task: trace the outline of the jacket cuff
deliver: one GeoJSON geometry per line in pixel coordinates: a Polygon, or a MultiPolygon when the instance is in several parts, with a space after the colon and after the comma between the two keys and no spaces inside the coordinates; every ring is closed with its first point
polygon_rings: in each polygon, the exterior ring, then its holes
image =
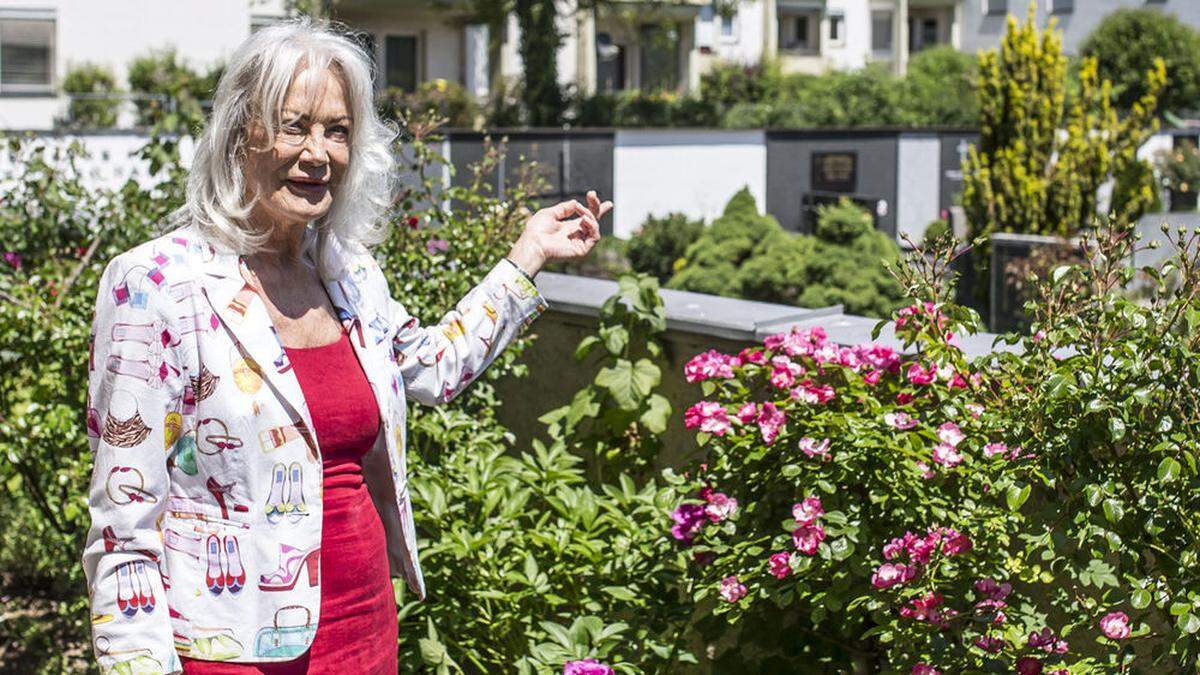
{"type": "Polygon", "coordinates": [[[529,325],[549,307],[549,303],[540,292],[530,277],[526,274],[512,261],[505,257],[495,265],[485,278],[485,282],[504,286],[512,297],[512,301],[518,310],[518,319],[524,327],[529,325]]]}

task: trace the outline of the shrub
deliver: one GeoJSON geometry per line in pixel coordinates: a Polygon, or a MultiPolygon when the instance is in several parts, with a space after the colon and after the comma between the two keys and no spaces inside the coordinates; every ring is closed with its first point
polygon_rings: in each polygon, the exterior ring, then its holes
{"type": "Polygon", "coordinates": [[[882,317],[897,307],[902,293],[883,265],[898,262],[899,248],[884,234],[875,230],[870,215],[848,201],[821,209],[816,237],[785,232],[772,216],[759,214],[752,195],[745,189],[734,196],[723,213],[685,250],[684,259],[666,287],[813,308],[843,303],[846,312],[882,317]]]}
{"type": "Polygon", "coordinates": [[[674,274],[677,263],[682,258],[687,247],[701,236],[705,227],[703,220],[694,220],[681,213],[671,213],[661,218],[652,216],[648,217],[639,230],[630,237],[626,246],[626,252],[631,268],[635,271],[652,275],[664,283],[674,274]]]}
{"type": "Polygon", "coordinates": [[[1119,9],[1107,15],[1082,44],[1080,54],[1096,59],[1099,77],[1113,82],[1114,103],[1123,110],[1129,111],[1150,92],[1143,74],[1154,69],[1157,57],[1165,61],[1166,85],[1158,95],[1161,110],[1179,113],[1200,110],[1200,32],[1180,21],[1176,16],[1151,8],[1119,9]]]}
{"type": "Polygon", "coordinates": [[[931,243],[948,235],[952,235],[952,228],[949,222],[944,219],[937,219],[927,224],[923,237],[923,241],[927,244],[931,243]]]}
{"type": "Polygon", "coordinates": [[[782,77],[778,62],[769,60],[759,64],[747,65],[732,63],[718,63],[701,76],[700,97],[720,110],[745,102],[769,102],[779,97],[782,77]]]}
{"type": "Polygon", "coordinates": [[[1188,203],[1193,210],[1195,206],[1195,194],[1200,191],[1200,152],[1193,142],[1183,141],[1160,158],[1162,185],[1172,193],[1172,210],[1179,210],[1175,206],[1179,202],[1188,203]]]}
{"type": "Polygon", "coordinates": [[[419,84],[415,92],[407,92],[398,88],[389,88],[378,97],[376,103],[381,115],[386,118],[397,119],[403,115],[411,114],[421,116],[431,112],[446,120],[446,124],[453,127],[475,128],[480,107],[462,85],[440,78],[419,84]]]}
{"type": "Polygon", "coordinates": [[[684,369],[706,397],[684,414],[707,453],[695,479],[677,478],[673,536],[691,556],[696,603],[715,603],[714,618],[722,617],[740,636],[713,662],[728,672],[817,672],[833,668],[858,672],[1190,672],[1197,667],[1200,622],[1192,599],[1198,591],[1186,569],[1195,564],[1191,520],[1197,493],[1195,393],[1200,377],[1200,234],[1172,238],[1179,255],[1163,270],[1130,268],[1134,230],[1125,224],[1090,241],[1085,263],[1062,266],[1037,286],[1032,334],[1005,339],[1022,349],[966,360],[956,344],[979,327],[976,313],[949,303],[954,284],[944,275],[954,257],[948,247],[922,252],[898,272],[907,292],[921,301],[897,313],[895,327],[906,354],[878,345],[834,345],[819,327],[780,333],[738,353],[699,353],[684,369]],[[1123,291],[1140,274],[1154,288],[1150,302],[1137,302],[1123,291]]]}
{"type": "Polygon", "coordinates": [[[979,106],[972,80],[976,77],[977,59],[972,55],[963,53],[948,45],[920,51],[910,60],[907,73],[901,84],[903,101],[901,115],[901,123],[916,126],[977,126],[979,122],[979,106]]]}
{"type": "MultiPolygon", "coordinates": [[[[191,120],[203,119],[204,105],[211,99],[223,68],[219,63],[202,74],[197,72],[181,59],[173,48],[151,52],[136,58],[130,63],[127,76],[130,92],[151,97],[145,100],[135,101],[139,124],[146,127],[161,126],[166,130],[179,131],[191,120]]],[[[192,133],[196,129],[185,129],[192,133]]]]}
{"type": "Polygon", "coordinates": [[[110,128],[116,124],[120,98],[107,98],[102,96],[116,91],[115,79],[110,69],[96,64],[85,63],[73,67],[64,75],[61,86],[63,93],[78,96],[72,98],[69,104],[66,124],[75,128],[91,129],[110,128]]]}

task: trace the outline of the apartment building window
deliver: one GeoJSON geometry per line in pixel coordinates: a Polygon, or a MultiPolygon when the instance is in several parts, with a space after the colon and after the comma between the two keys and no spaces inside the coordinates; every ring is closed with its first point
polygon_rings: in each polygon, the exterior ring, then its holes
{"type": "Polygon", "coordinates": [[[396,87],[406,91],[415,91],[419,78],[418,69],[418,36],[406,35],[388,35],[385,40],[385,86],[390,87],[396,87]]]}
{"type": "Polygon", "coordinates": [[[876,11],[872,13],[872,50],[878,52],[890,52],[892,49],[893,27],[893,13],[890,11],[876,11]]]}
{"type": "Polygon", "coordinates": [[[816,11],[785,12],[781,9],[778,21],[779,31],[779,45],[780,49],[801,53],[816,54],[819,50],[818,32],[820,24],[820,14],[816,11]]]}
{"type": "Polygon", "coordinates": [[[988,16],[1006,15],[1008,11],[1007,0],[982,0],[983,6],[983,13],[988,16]]]}
{"type": "Polygon", "coordinates": [[[1074,0],[1048,0],[1049,7],[1048,8],[1050,13],[1055,14],[1065,14],[1073,12],[1074,8],[1074,0]]]}
{"type": "Polygon", "coordinates": [[[735,22],[736,16],[732,14],[720,16],[720,35],[723,41],[732,41],[736,39],[735,22]]]}
{"type": "Polygon", "coordinates": [[[829,16],[829,30],[830,44],[839,46],[844,44],[845,40],[845,20],[844,15],[837,13],[831,13],[829,16]]]}
{"type": "Polygon", "coordinates": [[[602,92],[614,92],[626,89],[626,47],[614,43],[610,33],[596,33],[597,62],[597,89],[602,92]]]}
{"type": "Polygon", "coordinates": [[[53,15],[40,12],[6,12],[0,9],[0,93],[48,93],[53,91],[55,21],[53,15]]]}

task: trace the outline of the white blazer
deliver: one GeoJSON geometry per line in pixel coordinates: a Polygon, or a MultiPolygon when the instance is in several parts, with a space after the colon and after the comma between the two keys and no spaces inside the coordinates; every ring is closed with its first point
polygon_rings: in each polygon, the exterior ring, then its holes
{"type": "MultiPolygon", "coordinates": [[[[82,560],[88,581],[94,650],[104,673],[180,672],[178,656],[240,662],[285,661],[305,653],[320,620],[321,462],[309,410],[262,300],[242,279],[242,257],[206,242],[190,224],[141,244],[109,261],[100,282],[90,343],[87,424],[94,465],[89,496],[91,523],[82,560]]],[[[381,415],[381,433],[362,461],[365,481],[385,528],[390,574],[402,577],[418,598],[425,598],[406,474],[406,398],[432,406],[454,398],[549,305],[514,264],[502,259],[436,326],[424,327],[391,297],[384,274],[370,252],[352,250],[331,234],[318,250],[336,272],[323,281],[373,390],[381,415]]]]}

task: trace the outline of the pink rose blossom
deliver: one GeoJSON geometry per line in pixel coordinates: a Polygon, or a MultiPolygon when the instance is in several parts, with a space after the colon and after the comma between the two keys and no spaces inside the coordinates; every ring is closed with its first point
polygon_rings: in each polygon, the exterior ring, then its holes
{"type": "Polygon", "coordinates": [[[569,661],[564,664],[563,671],[563,675],[613,675],[614,672],[612,668],[593,659],[589,658],[583,660],[569,661]]]}
{"type": "Polygon", "coordinates": [[[883,372],[879,370],[870,370],[862,375],[862,378],[865,384],[872,387],[876,386],[879,382],[883,372]]]}
{"type": "Polygon", "coordinates": [[[917,363],[913,363],[909,368],[907,372],[907,376],[910,382],[915,385],[922,386],[928,385],[934,382],[936,378],[936,369],[932,368],[926,369],[917,363]]]}
{"type": "Polygon", "coordinates": [[[906,583],[915,577],[916,573],[915,568],[904,564],[894,563],[883,563],[872,576],[872,585],[877,589],[884,589],[906,583]]]}
{"type": "Polygon", "coordinates": [[[946,528],[942,530],[943,544],[943,551],[946,556],[956,556],[970,551],[973,547],[971,540],[964,534],[958,532],[950,528],[946,528]]]}
{"type": "Polygon", "coordinates": [[[794,545],[797,550],[807,555],[812,555],[816,553],[821,542],[826,538],[826,534],[824,530],[819,524],[813,523],[814,524],[803,525],[793,530],[792,535],[794,545]]]}
{"type": "Polygon", "coordinates": [[[707,520],[706,507],[698,504],[682,504],[673,511],[672,518],[675,523],[672,527],[671,531],[673,538],[686,544],[691,544],[694,538],[699,532],[707,520]]]}
{"type": "Polygon", "coordinates": [[[731,426],[727,416],[727,412],[722,404],[718,402],[701,401],[688,408],[685,412],[685,427],[689,429],[699,427],[701,431],[721,436],[730,430],[731,426]]]}
{"type": "Polygon", "coordinates": [[[983,448],[984,455],[990,458],[999,455],[1005,455],[1008,451],[1008,447],[1003,443],[988,443],[983,448]]]}
{"type": "Polygon", "coordinates": [[[765,352],[760,349],[748,347],[742,350],[738,355],[738,358],[744,363],[749,363],[759,365],[766,363],[767,358],[765,352]]]}
{"type": "Polygon", "coordinates": [[[949,468],[952,468],[962,463],[963,457],[953,446],[945,443],[936,445],[933,451],[932,456],[933,461],[949,468]]]}
{"type": "Polygon", "coordinates": [[[973,644],[982,650],[988,653],[995,654],[1000,652],[1007,646],[1007,642],[1002,638],[995,638],[987,636],[981,636],[976,638],[973,644]]]}
{"type": "Polygon", "coordinates": [[[786,416],[784,412],[776,407],[775,404],[768,402],[761,405],[757,422],[765,444],[770,446],[785,427],[786,416]]]}
{"type": "Polygon", "coordinates": [[[711,522],[715,523],[720,522],[728,518],[736,511],[738,503],[736,499],[729,497],[723,493],[715,492],[707,499],[708,503],[705,509],[706,514],[711,522]]]}
{"type": "Polygon", "coordinates": [[[1101,619],[1100,624],[1103,634],[1107,637],[1114,640],[1127,639],[1131,634],[1131,628],[1129,624],[1130,619],[1124,612],[1111,612],[1101,619]]]}
{"type": "Polygon", "coordinates": [[[982,405],[974,403],[967,403],[964,407],[971,416],[972,418],[976,419],[980,418],[985,409],[982,405]]]}
{"type": "Polygon", "coordinates": [[[943,597],[937,593],[928,593],[925,595],[914,599],[906,606],[901,608],[899,612],[902,617],[921,622],[926,622],[938,627],[946,627],[946,615],[941,608],[943,597]]]}
{"type": "Polygon", "coordinates": [[[770,556],[768,561],[770,573],[777,578],[782,579],[790,575],[792,571],[790,564],[790,554],[787,552],[779,552],[770,556]]]}
{"type": "Polygon", "coordinates": [[[427,254],[434,255],[440,252],[446,252],[449,248],[449,242],[442,239],[435,238],[429,240],[426,244],[427,254]]]}
{"type": "Polygon", "coordinates": [[[830,385],[818,385],[809,380],[804,380],[796,387],[791,390],[791,397],[795,400],[811,404],[824,404],[833,399],[835,395],[835,391],[830,385]]]}
{"type": "Polygon", "coordinates": [[[937,435],[942,442],[954,447],[957,447],[961,441],[965,439],[965,435],[962,432],[959,426],[952,422],[946,422],[939,427],[937,431],[937,435]]]}
{"type": "Polygon", "coordinates": [[[1000,583],[990,578],[977,580],[974,585],[976,590],[984,596],[992,600],[1003,600],[1011,593],[1012,587],[1008,582],[1000,583]]]}
{"type": "Polygon", "coordinates": [[[933,667],[923,663],[914,664],[910,675],[941,675],[942,672],[933,667]]]}
{"type": "Polygon", "coordinates": [[[748,424],[754,421],[758,414],[756,402],[747,402],[741,406],[735,416],[738,421],[744,424],[748,424]]]}
{"type": "Polygon", "coordinates": [[[747,594],[747,587],[739,582],[737,576],[728,576],[723,579],[720,584],[720,596],[726,601],[730,603],[736,603],[747,594]]]}
{"type": "Polygon", "coordinates": [[[818,349],[826,345],[827,337],[825,331],[819,327],[801,330],[794,328],[791,332],[772,335],[764,339],[764,346],[773,352],[781,351],[791,356],[805,355],[810,356],[818,349]]]}
{"type": "Polygon", "coordinates": [[[684,370],[687,382],[691,383],[714,378],[732,378],[734,374],[732,368],[731,357],[714,349],[710,350],[692,357],[685,366],[684,370]]]}
{"type": "Polygon", "coordinates": [[[811,437],[802,437],[798,444],[799,449],[809,457],[819,456],[824,459],[829,458],[829,449],[831,441],[827,438],[819,442],[811,437]]]}
{"type": "Polygon", "coordinates": [[[801,502],[793,505],[792,512],[796,523],[800,525],[809,525],[824,514],[823,507],[820,498],[815,496],[806,498],[801,502]]]}
{"type": "Polygon", "coordinates": [[[935,472],[931,469],[927,463],[919,461],[914,464],[920,472],[923,478],[931,478],[935,476],[935,472]]]}
{"type": "Polygon", "coordinates": [[[884,415],[885,422],[891,426],[899,430],[907,430],[916,426],[917,422],[912,416],[904,412],[891,412],[884,415]]]}

